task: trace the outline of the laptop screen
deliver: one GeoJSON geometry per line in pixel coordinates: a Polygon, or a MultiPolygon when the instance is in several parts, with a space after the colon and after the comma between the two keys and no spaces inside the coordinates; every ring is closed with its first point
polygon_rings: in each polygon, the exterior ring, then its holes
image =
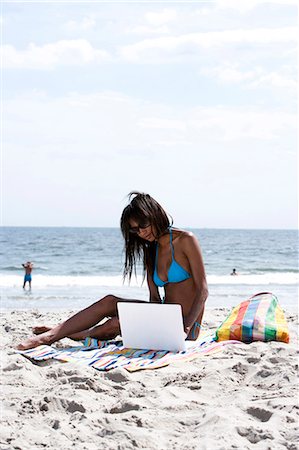
{"type": "Polygon", "coordinates": [[[119,316],[121,333],[124,346],[130,348],[158,350],[181,351],[186,349],[184,328],[183,326],[182,307],[178,304],[159,304],[146,302],[142,303],[129,302],[118,302],[117,306],[119,316]]]}

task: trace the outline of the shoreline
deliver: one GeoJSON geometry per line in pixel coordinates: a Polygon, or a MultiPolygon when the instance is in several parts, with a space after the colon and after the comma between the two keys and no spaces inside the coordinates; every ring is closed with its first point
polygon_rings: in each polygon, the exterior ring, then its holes
{"type": "MultiPolygon", "coordinates": [[[[73,310],[78,311],[88,306],[107,295],[112,294],[128,300],[133,299],[148,301],[149,295],[147,287],[116,287],[112,288],[107,286],[97,287],[88,286],[75,289],[73,287],[55,288],[46,288],[40,289],[33,284],[32,291],[25,290],[25,293],[21,287],[1,290],[1,299],[0,306],[2,311],[20,310],[24,311],[38,309],[51,312],[57,310],[61,311],[68,310],[73,310]]],[[[257,285],[239,286],[213,285],[209,287],[209,296],[206,302],[206,308],[211,309],[224,307],[230,309],[259,292],[272,292],[278,299],[279,303],[284,311],[294,313],[298,311],[298,306],[296,301],[298,298],[298,285],[269,285],[265,286],[257,285]]]]}
{"type": "MultiPolygon", "coordinates": [[[[70,310],[45,313],[36,309],[29,311],[2,312],[2,336],[1,357],[3,380],[3,398],[1,450],[61,449],[66,450],[75,448],[81,450],[133,449],[138,448],[169,450],[214,449],[282,449],[295,450],[297,445],[296,438],[298,420],[296,375],[298,367],[297,356],[297,329],[298,315],[286,313],[290,331],[290,344],[275,342],[232,345],[217,353],[199,357],[192,361],[178,362],[164,368],[130,373],[123,369],[115,369],[109,372],[101,372],[89,367],[49,360],[33,363],[13,350],[13,346],[30,334],[30,327],[39,324],[53,324],[65,319],[70,310]]],[[[206,309],[203,326],[212,331],[225,319],[228,308],[206,309]]],[[[56,344],[60,347],[74,346],[74,341],[65,339],[56,344]]]]}

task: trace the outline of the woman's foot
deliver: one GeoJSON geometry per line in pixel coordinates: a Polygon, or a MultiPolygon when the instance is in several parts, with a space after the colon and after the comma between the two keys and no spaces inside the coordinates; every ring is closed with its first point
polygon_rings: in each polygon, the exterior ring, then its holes
{"type": "MultiPolygon", "coordinates": [[[[82,340],[89,336],[99,339],[113,339],[119,334],[120,330],[119,321],[117,317],[112,317],[103,324],[98,326],[69,335],[68,337],[75,340],[82,340]]],[[[58,326],[52,329],[44,326],[45,327],[34,327],[34,332],[41,331],[41,333],[34,337],[28,339],[17,346],[17,350],[25,350],[29,349],[34,348],[40,345],[51,345],[52,343],[65,336],[66,335],[61,336],[61,333],[57,330],[58,326]],[[42,328],[46,330],[46,332],[42,332],[42,328]]]]}
{"type": "Polygon", "coordinates": [[[33,334],[38,335],[46,332],[50,330],[51,328],[52,327],[42,326],[36,326],[32,327],[32,330],[33,334]]]}
{"type": "MultiPolygon", "coordinates": [[[[75,333],[67,337],[69,338],[76,341],[83,340],[89,335],[87,332],[87,330],[81,332],[75,333]]],[[[32,327],[33,334],[38,335],[42,334],[51,330],[53,328],[46,326],[34,326],[36,327],[32,327]]]]}
{"type": "Polygon", "coordinates": [[[17,346],[17,350],[25,350],[37,347],[41,345],[51,345],[55,340],[52,334],[49,330],[48,332],[40,334],[40,335],[30,338],[21,343],[17,346]]]}

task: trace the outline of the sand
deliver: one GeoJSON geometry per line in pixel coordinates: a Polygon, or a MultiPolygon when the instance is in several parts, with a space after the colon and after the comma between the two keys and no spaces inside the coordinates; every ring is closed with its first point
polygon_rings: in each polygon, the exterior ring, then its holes
{"type": "MultiPolygon", "coordinates": [[[[222,352],[199,358],[191,362],[180,362],[165,368],[128,373],[125,369],[118,369],[108,372],[99,372],[92,368],[50,360],[36,364],[14,352],[13,346],[30,333],[31,325],[54,323],[70,315],[65,312],[48,313],[15,311],[3,313],[1,361],[2,365],[3,399],[0,449],[56,449],[96,450],[119,449],[177,449],[184,450],[257,449],[298,449],[298,388],[296,383],[298,366],[297,351],[297,315],[287,314],[291,335],[290,345],[277,342],[234,345],[226,347],[222,352]]],[[[208,311],[205,315],[204,325],[210,329],[215,329],[229,312],[223,308],[208,311]]],[[[74,342],[64,338],[58,345],[68,346],[74,342]]]]}

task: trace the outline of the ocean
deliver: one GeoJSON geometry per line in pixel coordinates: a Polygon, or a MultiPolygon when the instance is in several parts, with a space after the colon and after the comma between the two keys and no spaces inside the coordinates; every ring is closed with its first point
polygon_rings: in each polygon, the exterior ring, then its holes
{"type": "MultiPolygon", "coordinates": [[[[122,280],[122,267],[124,260],[123,240],[119,229],[114,228],[2,227],[0,233],[0,284],[2,309],[16,310],[37,309],[41,310],[64,309],[77,310],[85,307],[108,294],[113,294],[124,298],[148,300],[148,292],[146,281],[142,286],[142,269],[138,271],[137,279],[133,277],[130,285],[122,280]],[[24,272],[21,264],[27,261],[32,261],[34,265],[32,276],[32,291],[22,289],[24,272]]],[[[259,292],[273,292],[278,298],[282,307],[289,311],[297,311],[298,293],[298,235],[296,230],[190,229],[199,240],[204,260],[209,288],[209,297],[207,301],[207,308],[222,307],[231,307],[259,292]],[[233,268],[237,270],[238,276],[230,276],[233,268]]]]}

